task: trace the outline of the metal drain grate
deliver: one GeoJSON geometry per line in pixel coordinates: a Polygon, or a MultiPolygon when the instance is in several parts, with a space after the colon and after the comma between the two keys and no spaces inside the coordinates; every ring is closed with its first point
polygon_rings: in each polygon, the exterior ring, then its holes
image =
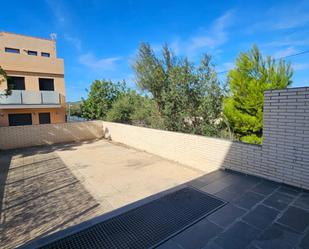
{"type": "Polygon", "coordinates": [[[223,201],[193,188],[186,187],[143,205],[127,212],[97,224],[91,227],[54,242],[43,247],[44,249],[97,248],[132,248],[136,249],[141,248],[148,248],[153,247],[161,243],[176,233],[180,231],[214,211],[225,204],[223,201]]]}

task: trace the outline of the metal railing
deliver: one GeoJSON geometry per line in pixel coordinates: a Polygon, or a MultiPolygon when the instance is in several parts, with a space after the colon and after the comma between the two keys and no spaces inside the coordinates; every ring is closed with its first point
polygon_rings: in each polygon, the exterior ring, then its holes
{"type": "Polygon", "coordinates": [[[12,90],[10,95],[5,95],[6,91],[0,91],[0,105],[53,105],[57,104],[57,105],[61,104],[61,94],[55,91],[43,91],[21,90],[12,90]]]}

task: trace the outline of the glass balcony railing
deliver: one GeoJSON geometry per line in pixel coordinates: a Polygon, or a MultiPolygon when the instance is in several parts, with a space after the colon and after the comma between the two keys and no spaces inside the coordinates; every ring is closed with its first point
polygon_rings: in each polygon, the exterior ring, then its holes
{"type": "Polygon", "coordinates": [[[42,91],[20,90],[12,90],[10,95],[5,95],[6,91],[0,91],[0,105],[60,105],[61,103],[61,94],[55,91],[42,91]]]}

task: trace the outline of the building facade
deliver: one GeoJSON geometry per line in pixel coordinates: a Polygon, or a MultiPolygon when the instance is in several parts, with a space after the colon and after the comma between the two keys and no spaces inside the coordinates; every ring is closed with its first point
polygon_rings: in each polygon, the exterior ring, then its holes
{"type": "Polygon", "coordinates": [[[62,123],[66,121],[65,87],[64,80],[64,64],[63,59],[57,58],[56,51],[56,44],[55,40],[39,38],[4,32],[0,32],[0,66],[6,73],[8,77],[1,80],[0,89],[0,126],[32,125],[33,124],[62,123]],[[5,94],[7,89],[9,89],[10,95],[5,94]]]}

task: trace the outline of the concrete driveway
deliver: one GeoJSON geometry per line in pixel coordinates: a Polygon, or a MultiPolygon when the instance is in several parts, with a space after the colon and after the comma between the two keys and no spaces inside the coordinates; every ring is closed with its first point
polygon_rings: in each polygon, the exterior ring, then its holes
{"type": "Polygon", "coordinates": [[[0,157],[0,198],[1,202],[0,233],[0,248],[13,248],[33,239],[46,235],[108,212],[144,198],[189,181],[203,175],[201,171],[176,163],[148,153],[103,140],[73,144],[66,144],[55,146],[37,147],[1,152],[0,157]]]}

